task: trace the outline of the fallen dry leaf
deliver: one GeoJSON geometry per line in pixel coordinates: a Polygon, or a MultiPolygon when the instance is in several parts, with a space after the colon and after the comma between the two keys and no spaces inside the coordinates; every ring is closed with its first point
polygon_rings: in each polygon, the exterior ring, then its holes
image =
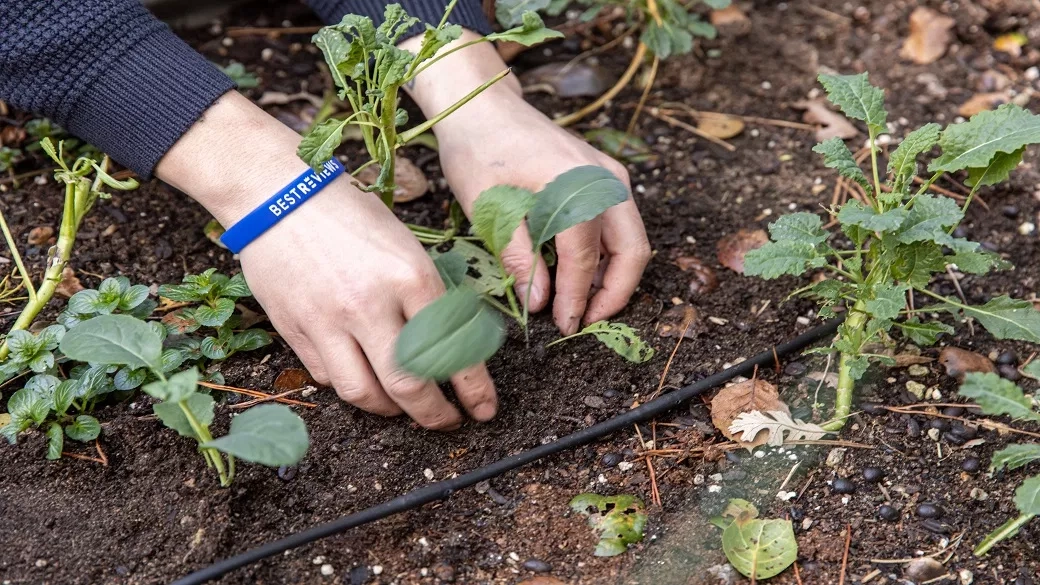
{"type": "Polygon", "coordinates": [[[713,399],[711,405],[712,423],[723,435],[748,449],[764,444],[768,441],[769,433],[765,430],[759,432],[753,441],[747,442],[739,441],[736,434],[729,432],[733,422],[740,414],[755,411],[767,412],[779,410],[790,416],[790,409],[780,398],[776,387],[771,383],[761,380],[749,380],[723,388],[713,399]]]}
{"type": "Polygon", "coordinates": [[[983,373],[990,372],[995,373],[997,370],[995,366],[987,357],[977,353],[953,347],[947,347],[941,351],[938,360],[946,369],[947,375],[955,378],[959,381],[963,381],[965,374],[973,372],[979,372],[983,373]]]}
{"type": "Polygon", "coordinates": [[[700,258],[689,256],[682,256],[676,259],[675,263],[679,268],[685,272],[690,272],[694,275],[689,284],[689,290],[694,295],[711,293],[718,288],[718,280],[713,269],[705,264],[700,258]]]}
{"type": "Polygon", "coordinates": [[[938,561],[930,557],[921,557],[911,560],[904,570],[904,576],[909,579],[917,583],[929,582],[937,580],[947,574],[945,567],[938,561]]]}
{"type": "Polygon", "coordinates": [[[717,245],[717,256],[720,263],[738,274],[743,274],[745,256],[749,251],[760,247],[769,241],[767,233],[763,230],[750,230],[742,229],[737,232],[726,236],[720,239],[717,245]]]}
{"type": "Polygon", "coordinates": [[[307,371],[302,369],[286,369],[277,376],[273,384],[274,391],[279,393],[294,390],[308,386],[316,386],[317,384],[307,371]]]}
{"type": "Polygon", "coordinates": [[[28,244],[36,246],[47,244],[54,234],[54,229],[49,226],[39,226],[31,229],[27,238],[28,244]]]}
{"type": "Polygon", "coordinates": [[[11,420],[11,415],[8,413],[0,413],[0,427],[6,426],[11,420]]]}
{"type": "Polygon", "coordinates": [[[735,117],[722,114],[711,115],[703,114],[698,117],[697,129],[706,134],[722,139],[728,139],[739,135],[743,130],[745,126],[744,122],[740,119],[735,117]]]}
{"type": "Polygon", "coordinates": [[[549,576],[539,575],[520,582],[516,585],[567,585],[566,582],[560,580],[554,577],[549,576]]]}
{"type": "Polygon", "coordinates": [[[927,7],[918,7],[910,14],[910,33],[900,52],[900,56],[919,64],[929,64],[942,57],[953,39],[952,29],[955,24],[955,20],[927,7]]]}
{"type": "Polygon", "coordinates": [[[692,339],[696,337],[696,323],[699,318],[699,312],[693,306],[686,304],[682,304],[670,308],[662,313],[659,317],[656,329],[659,336],[665,338],[676,337],[680,335],[687,339],[692,339]]]}
{"type": "MultiPolygon", "coordinates": [[[[429,190],[429,183],[422,171],[410,160],[401,156],[397,156],[394,171],[396,187],[394,195],[394,203],[402,203],[412,201],[426,194],[429,190]]],[[[371,186],[377,181],[381,166],[373,163],[357,174],[356,179],[367,186],[371,186]]]]}
{"type": "Polygon", "coordinates": [[[519,76],[525,92],[542,91],[564,98],[581,97],[597,97],[603,94],[612,84],[611,76],[602,68],[583,62],[576,63],[564,62],[556,62],[540,66],[519,76]]]}
{"type": "Polygon", "coordinates": [[[720,36],[727,37],[738,37],[747,35],[751,32],[752,24],[747,15],[735,4],[731,4],[727,7],[719,10],[713,10],[710,14],[710,22],[717,30],[720,36]]]}
{"type": "Polygon", "coordinates": [[[1013,32],[1003,34],[994,39],[993,48],[998,51],[1006,53],[1014,57],[1019,57],[1022,53],[1022,48],[1028,41],[1028,37],[1020,32],[1013,32]]]}
{"type": "Polygon", "coordinates": [[[895,362],[894,367],[901,368],[913,365],[925,364],[933,362],[933,358],[906,353],[903,353],[892,356],[895,362]]]}
{"type": "Polygon", "coordinates": [[[66,266],[63,270],[61,276],[61,280],[55,289],[55,293],[60,296],[65,298],[69,298],[78,292],[85,289],[71,267],[66,266]]]}
{"type": "Polygon", "coordinates": [[[811,100],[805,100],[794,103],[793,107],[804,110],[803,119],[805,123],[820,126],[815,133],[815,139],[820,142],[836,137],[847,139],[856,137],[859,133],[856,127],[843,115],[830,109],[827,101],[822,98],[811,100]]]}
{"type": "Polygon", "coordinates": [[[235,306],[240,313],[240,317],[238,327],[242,329],[248,329],[260,323],[269,320],[265,313],[254,311],[248,307],[240,303],[235,306]]]}
{"type": "Polygon", "coordinates": [[[980,112],[993,109],[1002,104],[1009,102],[1011,98],[1006,92],[995,92],[993,93],[986,93],[976,94],[958,108],[958,114],[964,117],[969,118],[980,112]]]}

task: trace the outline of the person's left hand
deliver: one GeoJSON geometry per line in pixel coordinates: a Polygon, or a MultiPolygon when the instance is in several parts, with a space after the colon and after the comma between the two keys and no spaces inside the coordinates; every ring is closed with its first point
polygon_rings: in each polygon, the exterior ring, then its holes
{"type": "MultiPolygon", "coordinates": [[[[518,81],[510,75],[434,126],[445,176],[468,216],[481,191],[505,183],[537,191],[562,173],[582,165],[596,165],[608,169],[628,186],[629,180],[625,167],[555,124],[523,99],[518,81]]],[[[560,233],[556,238],[558,264],[553,314],[556,324],[565,336],[576,332],[581,325],[608,318],[624,308],[638,284],[652,252],[635,202],[630,198],[596,218],[560,233]],[[589,298],[595,282],[600,288],[589,298]]],[[[490,43],[464,49],[437,63],[417,79],[411,93],[427,116],[433,116],[506,67],[490,43]]],[[[537,311],[547,306],[550,295],[549,274],[543,262],[531,270],[531,241],[525,226],[520,226],[501,258],[508,272],[516,277],[518,296],[523,300],[529,280],[534,279],[529,310],[537,311]]],[[[462,42],[473,36],[467,32],[462,42]]]]}

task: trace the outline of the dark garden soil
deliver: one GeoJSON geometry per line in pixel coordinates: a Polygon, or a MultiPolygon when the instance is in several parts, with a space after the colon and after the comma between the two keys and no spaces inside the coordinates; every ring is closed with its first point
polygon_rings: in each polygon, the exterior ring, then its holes
{"type": "MultiPolygon", "coordinates": [[[[446,434],[423,431],[403,419],[381,419],[344,405],[327,389],[309,397],[320,407],[302,411],[312,435],[312,449],[299,467],[278,471],[245,464],[231,489],[220,489],[191,445],[149,418],[151,404],[142,397],[100,411],[108,467],[70,458],[48,463],[40,433],[0,450],[0,584],[161,584],[250,547],[382,502],[435,479],[448,478],[606,419],[653,394],[676,340],[655,334],[665,312],[678,302],[691,304],[700,316],[676,354],[664,385],[675,388],[792,337],[819,323],[804,300],[780,304],[796,281],[767,282],[738,275],[717,263],[716,242],[741,228],[760,229],[779,214],[828,205],[836,176],[812,154],[813,132],[751,122],[725,151],[645,115],[638,131],[659,155],[659,162],[629,166],[655,255],[631,304],[618,318],[638,328],[659,351],[651,363],[633,367],[589,339],[541,350],[555,335],[547,316],[537,318],[530,350],[516,330],[490,365],[502,398],[499,418],[446,434]],[[716,272],[718,289],[692,294],[691,275],[674,265],[678,256],[697,256],[716,272]]],[[[895,583],[906,565],[895,561],[938,552],[950,576],[940,583],[988,583],[1032,583],[1040,577],[1040,524],[1033,522],[982,560],[970,555],[973,545],[1016,512],[1010,499],[1024,472],[986,476],[989,455],[1012,437],[980,429],[985,444],[964,448],[928,436],[934,417],[886,413],[854,415],[841,438],[866,448],[848,446],[841,461],[828,445],[765,450],[765,458],[716,449],[684,459],[655,457],[649,470],[635,429],[510,473],[436,504],[337,536],[230,574],[221,583],[518,583],[543,570],[565,583],[743,583],[714,576],[725,564],[718,531],[707,522],[732,496],[750,499],[769,517],[791,516],[799,539],[799,575],[789,570],[772,583],[838,584],[849,530],[845,582],[895,583]],[[663,505],[651,507],[646,540],[619,557],[593,557],[594,538],[583,518],[568,512],[567,501],[579,492],[632,493],[650,503],[654,476],[663,505]],[[834,494],[829,483],[838,476],[851,478],[859,488],[851,495],[834,494]],[[940,505],[944,515],[927,523],[914,512],[924,501],[940,505]],[[865,466],[879,466],[886,474],[881,484],[867,484],[859,475],[865,466]],[[902,513],[897,522],[879,521],[876,508],[888,501],[902,513]],[[790,473],[785,489],[800,493],[792,503],[775,498],[790,473]],[[961,469],[969,457],[982,460],[981,472],[961,469]]],[[[705,43],[695,54],[665,62],[649,103],[683,102],[699,110],[800,121],[792,104],[816,92],[817,70],[870,71],[872,82],[886,88],[897,137],[928,121],[950,122],[967,98],[1005,82],[1020,93],[1034,83],[1025,72],[1040,62],[1036,49],[1015,58],[991,49],[995,35],[1018,29],[1040,44],[1040,9],[1027,0],[926,2],[956,18],[955,40],[948,54],[932,65],[912,65],[897,56],[914,2],[874,0],[863,3],[795,1],[748,4],[752,33],[705,43]]],[[[230,254],[209,242],[201,231],[209,215],[169,188],[154,182],[103,203],[87,218],[72,264],[87,287],[119,273],[144,284],[175,282],[187,271],[239,269],[230,254]]],[[[963,229],[1016,264],[1015,271],[960,280],[966,297],[975,303],[1003,293],[1026,299],[1040,287],[1040,240],[1017,232],[1020,224],[1040,220],[1040,174],[1033,151],[1008,185],[983,192],[990,209],[974,206],[963,229]]],[[[268,91],[321,93],[323,82],[307,35],[228,37],[220,26],[185,35],[215,62],[240,61],[263,79],[251,98],[268,91]]],[[[675,453],[724,441],[711,427],[707,405],[699,401],[638,430],[643,440],[675,453]]],[[[33,226],[57,227],[62,201],[58,186],[49,180],[1,193],[5,212],[20,243],[33,226]]],[[[228,384],[269,391],[279,372],[301,366],[289,349],[280,343],[221,365],[228,384]]],[[[822,363],[796,358],[781,375],[771,369],[758,375],[777,384],[795,413],[808,418],[815,388],[804,376],[825,369],[822,363]]],[[[270,2],[248,5],[229,16],[222,26],[314,25],[303,5],[270,2]]],[[[432,151],[409,149],[437,187],[434,195],[399,207],[406,219],[438,226],[449,198],[432,151]]],[[[859,397],[897,406],[919,401],[905,390],[906,369],[872,371],[859,397]]],[[[961,325],[950,345],[1022,361],[1038,348],[995,340],[961,325]]],[[[639,92],[631,87],[603,113],[582,125],[625,128],[639,92]]],[[[576,38],[518,58],[518,70],[549,60],[565,60],[583,50],[576,38]]],[[[953,402],[957,385],[934,362],[919,380],[953,402]]],[[[584,101],[531,96],[550,115],[574,111],[584,101]]],[[[630,49],[618,49],[599,60],[615,76],[627,65],[630,49]]],[[[300,125],[302,102],[271,109],[289,123],[300,125]]],[[[27,261],[42,266],[46,249],[25,250],[27,261]]],[[[934,289],[954,295],[951,281],[940,278],[934,289]]]]}

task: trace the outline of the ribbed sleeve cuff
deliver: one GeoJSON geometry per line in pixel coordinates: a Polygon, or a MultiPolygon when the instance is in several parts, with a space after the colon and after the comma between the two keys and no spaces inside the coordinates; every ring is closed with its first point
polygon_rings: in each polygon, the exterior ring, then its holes
{"type": "MultiPolygon", "coordinates": [[[[377,25],[382,22],[387,2],[383,0],[309,0],[309,4],[326,24],[338,24],[346,14],[358,14],[370,17],[377,25]]],[[[452,12],[448,21],[483,35],[489,34],[493,31],[483,12],[480,0],[459,0],[452,12]]],[[[419,18],[422,23],[439,24],[448,3],[446,0],[396,0],[409,15],[419,18]]],[[[404,38],[422,33],[425,29],[425,25],[418,25],[407,32],[404,38]]]]}
{"type": "Polygon", "coordinates": [[[215,66],[173,34],[167,26],[161,26],[135,44],[111,63],[108,67],[78,99],[66,124],[67,129],[75,135],[86,137],[115,160],[145,178],[149,178],[162,157],[220,96],[235,87],[234,83],[215,66]]]}

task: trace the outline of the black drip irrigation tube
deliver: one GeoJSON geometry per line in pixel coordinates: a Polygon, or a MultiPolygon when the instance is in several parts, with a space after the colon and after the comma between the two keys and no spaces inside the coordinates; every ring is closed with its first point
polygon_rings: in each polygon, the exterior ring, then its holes
{"type": "Polygon", "coordinates": [[[733,378],[750,374],[758,367],[773,364],[781,357],[803,349],[822,339],[835,334],[841,321],[840,317],[738,364],[673,392],[661,396],[625,413],[554,441],[505,458],[452,479],[430,484],[380,504],[328,523],[316,526],[223,560],[175,581],[172,585],[201,585],[237,569],[275,555],[354,528],[449,497],[455,492],[559,452],[587,444],[621,429],[656,416],[733,378]]]}

